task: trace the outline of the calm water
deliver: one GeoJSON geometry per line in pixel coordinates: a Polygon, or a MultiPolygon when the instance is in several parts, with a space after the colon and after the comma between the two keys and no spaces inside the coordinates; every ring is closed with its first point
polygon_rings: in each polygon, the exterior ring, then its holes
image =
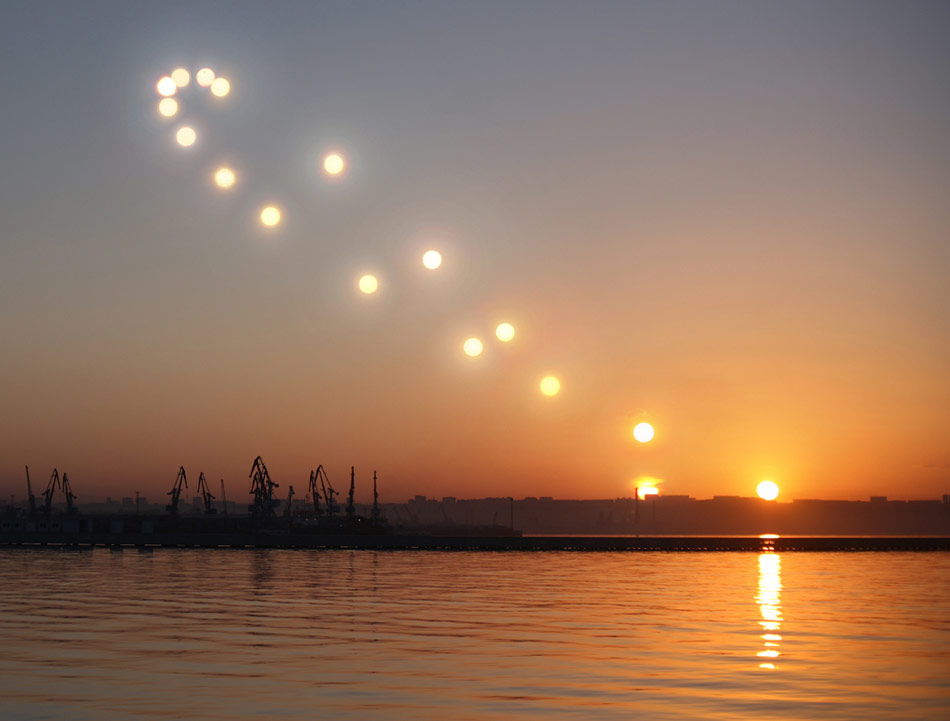
{"type": "Polygon", "coordinates": [[[0,550],[0,716],[4,719],[243,719],[308,718],[357,719],[950,719],[950,554],[765,554],[723,553],[639,554],[156,550],[96,551],[0,550]]]}

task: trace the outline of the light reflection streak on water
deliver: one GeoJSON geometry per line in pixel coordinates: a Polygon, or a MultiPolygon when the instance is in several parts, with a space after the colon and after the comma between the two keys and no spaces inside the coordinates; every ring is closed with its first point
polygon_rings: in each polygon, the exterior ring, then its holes
{"type": "Polygon", "coordinates": [[[781,556],[774,551],[771,535],[767,541],[764,536],[763,551],[758,558],[758,591],[755,600],[759,607],[761,619],[758,623],[764,632],[761,636],[764,648],[755,655],[761,660],[759,667],[765,669],[776,669],[775,661],[781,654],[779,649],[782,638],[780,632],[783,619],[781,601],[781,556]]]}

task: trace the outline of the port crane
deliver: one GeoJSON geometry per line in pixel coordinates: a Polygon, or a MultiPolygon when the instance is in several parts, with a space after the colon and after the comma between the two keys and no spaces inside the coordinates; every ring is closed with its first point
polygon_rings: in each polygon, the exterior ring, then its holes
{"type": "Polygon", "coordinates": [[[351,479],[347,502],[345,509],[348,518],[352,519],[355,513],[354,499],[355,485],[355,468],[351,466],[351,479]]]}
{"type": "Polygon", "coordinates": [[[227,503],[225,491],[225,487],[223,477],[220,481],[222,498],[223,511],[223,515],[227,517],[227,503]]]}
{"type": "Polygon", "coordinates": [[[290,518],[292,515],[292,499],[294,495],[294,489],[293,485],[289,485],[288,495],[284,512],[285,517],[290,518]]]}
{"type": "Polygon", "coordinates": [[[336,508],[336,504],[333,497],[339,493],[334,490],[327,474],[321,464],[318,468],[318,472],[322,470],[322,475],[320,475],[320,482],[328,512],[327,510],[328,515],[332,517],[334,515],[336,508]]]}
{"type": "Polygon", "coordinates": [[[377,473],[374,469],[373,478],[373,502],[371,518],[374,522],[380,520],[380,513],[378,505],[377,478],[377,473]]]}
{"type": "Polygon", "coordinates": [[[211,493],[203,471],[199,474],[198,485],[198,491],[202,496],[204,507],[204,513],[207,515],[211,515],[216,514],[217,510],[213,507],[212,502],[215,498],[211,493]]]}
{"type": "Polygon", "coordinates": [[[249,476],[252,481],[250,493],[254,496],[253,503],[248,506],[248,510],[255,516],[273,516],[275,507],[279,504],[279,500],[273,498],[273,489],[280,486],[271,480],[269,473],[261,457],[259,455],[254,461],[249,476]]]}
{"type": "Polygon", "coordinates": [[[182,488],[188,487],[185,469],[180,466],[175,483],[167,495],[171,495],[171,503],[166,506],[166,510],[174,516],[178,516],[178,506],[182,488]]]}
{"type": "Polygon", "coordinates": [[[44,499],[44,514],[47,518],[50,517],[52,508],[52,499],[57,487],[61,487],[60,477],[57,469],[54,468],[46,489],[43,493],[44,499]]]}
{"type": "Polygon", "coordinates": [[[65,497],[67,506],[67,514],[72,515],[76,513],[76,509],[73,502],[76,498],[76,495],[72,493],[71,486],[67,474],[64,472],[61,479],[61,489],[65,497]]]}
{"type": "MultiPolygon", "coordinates": [[[[326,472],[321,463],[315,471],[311,471],[309,486],[309,492],[312,498],[314,515],[318,516],[322,513],[319,500],[321,491],[318,487],[318,481],[323,489],[324,496],[326,496],[326,486],[329,482],[326,472]]],[[[329,501],[327,507],[329,509],[329,501]]]]}
{"type": "Polygon", "coordinates": [[[32,491],[28,466],[25,466],[28,491],[29,506],[30,512],[29,510],[30,517],[35,517],[37,512],[36,503],[36,499],[32,491]]]}

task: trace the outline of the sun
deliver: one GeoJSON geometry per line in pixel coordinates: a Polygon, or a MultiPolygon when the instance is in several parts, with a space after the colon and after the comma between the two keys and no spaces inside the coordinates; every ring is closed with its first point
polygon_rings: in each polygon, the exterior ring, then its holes
{"type": "Polygon", "coordinates": [[[224,97],[228,95],[230,91],[230,84],[228,80],[222,77],[216,77],[210,84],[210,89],[212,94],[217,97],[224,97]]]}
{"type": "Polygon", "coordinates": [[[475,337],[471,337],[464,341],[463,348],[464,353],[470,357],[477,357],[482,353],[483,347],[482,341],[475,337]]]}
{"type": "Polygon", "coordinates": [[[496,327],[495,332],[497,339],[506,343],[512,340],[515,335],[515,330],[513,324],[506,322],[502,322],[496,327]]]}
{"type": "Polygon", "coordinates": [[[197,135],[194,129],[188,126],[182,126],[176,133],[176,142],[183,147],[191,147],[196,141],[197,135]]]}
{"type": "Polygon", "coordinates": [[[365,274],[359,279],[358,284],[359,290],[363,293],[369,295],[374,293],[377,291],[379,283],[377,278],[371,274],[365,274]]]}
{"type": "Polygon", "coordinates": [[[177,91],[178,87],[174,80],[171,76],[163,76],[156,84],[156,89],[159,94],[166,97],[173,95],[177,91]]]}
{"type": "Polygon", "coordinates": [[[641,443],[647,443],[651,441],[655,435],[655,431],[652,425],[645,422],[641,422],[636,425],[633,430],[633,434],[636,440],[641,443]]]}
{"type": "Polygon", "coordinates": [[[261,222],[266,226],[271,227],[275,226],[280,222],[281,216],[280,210],[276,207],[271,205],[272,206],[267,206],[262,209],[260,215],[261,222]]]}
{"type": "Polygon", "coordinates": [[[177,114],[179,107],[177,100],[171,97],[165,97],[158,103],[158,110],[161,115],[165,117],[172,117],[177,114]]]}
{"type": "Polygon", "coordinates": [[[765,500],[775,500],[779,494],[779,489],[778,485],[771,481],[767,480],[758,484],[757,489],[757,493],[759,497],[765,500]]]}
{"type": "Polygon", "coordinates": [[[540,383],[540,390],[545,396],[552,397],[559,393],[561,385],[559,379],[554,376],[545,376],[540,383]]]}
{"type": "Polygon", "coordinates": [[[428,250],[423,254],[422,261],[423,265],[428,269],[433,270],[437,269],[441,266],[442,260],[441,254],[435,250],[428,250]]]}
{"type": "Polygon", "coordinates": [[[176,68],[170,75],[173,81],[178,88],[184,88],[190,83],[190,75],[187,69],[183,68],[176,68]]]}
{"type": "Polygon", "coordinates": [[[206,67],[197,71],[195,78],[198,85],[204,87],[210,86],[215,78],[215,72],[210,68],[206,67]]]}
{"type": "Polygon", "coordinates": [[[323,161],[324,170],[329,174],[334,176],[338,175],[343,171],[345,164],[343,157],[337,153],[331,153],[326,156],[323,161]]]}
{"type": "Polygon", "coordinates": [[[236,180],[236,177],[234,171],[228,167],[222,166],[214,173],[214,180],[217,186],[223,189],[227,189],[233,186],[236,180]]]}

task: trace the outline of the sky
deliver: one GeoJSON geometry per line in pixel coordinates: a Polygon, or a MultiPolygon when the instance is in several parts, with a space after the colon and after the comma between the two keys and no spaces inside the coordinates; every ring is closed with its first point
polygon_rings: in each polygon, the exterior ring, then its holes
{"type": "Polygon", "coordinates": [[[304,488],[310,471],[322,462],[339,488],[355,465],[358,499],[368,499],[375,468],[383,502],[423,495],[603,498],[631,496],[637,484],[656,483],[667,494],[750,495],[764,478],[779,484],[781,498],[936,498],[950,491],[950,77],[950,6],[941,2],[87,2],[7,2],[0,4],[0,443],[0,490],[24,496],[23,466],[40,486],[53,468],[68,472],[79,501],[141,493],[158,501],[173,484],[178,467],[227,481],[229,498],[240,498],[253,458],[261,454],[277,482],[304,488]],[[160,118],[155,82],[173,69],[205,66],[230,79],[231,93],[219,100],[191,85],[179,91],[180,117],[160,118]],[[210,177],[222,162],[234,168],[239,181],[226,193],[210,177]],[[319,165],[331,149],[345,157],[345,173],[329,178],[319,165]],[[282,208],[281,224],[264,229],[257,214],[269,202],[282,208]],[[198,143],[176,146],[173,132],[184,123],[196,128],[198,143]],[[654,441],[638,444],[631,431],[638,421],[654,425],[654,441]],[[356,280],[369,271],[380,280],[375,295],[360,294],[356,280]],[[512,322],[517,336],[504,345],[492,336],[498,322],[512,322]],[[484,340],[482,356],[465,357],[461,343],[471,335],[484,340]],[[548,374],[561,380],[558,396],[542,396],[538,382],[548,374]],[[442,267],[427,271],[420,258],[430,247],[443,253],[442,267]]]}

